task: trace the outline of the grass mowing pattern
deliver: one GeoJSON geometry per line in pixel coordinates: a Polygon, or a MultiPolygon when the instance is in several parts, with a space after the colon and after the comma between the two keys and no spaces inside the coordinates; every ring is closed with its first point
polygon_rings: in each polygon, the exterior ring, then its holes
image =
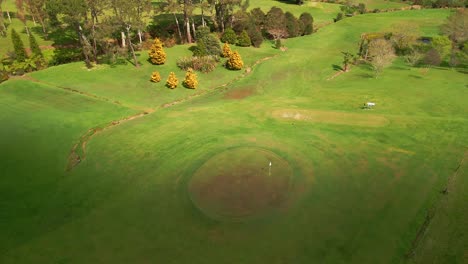
{"type": "Polygon", "coordinates": [[[280,207],[287,197],[290,190],[291,177],[293,172],[287,161],[270,151],[261,148],[241,147],[228,150],[218,154],[211,158],[196,171],[191,178],[188,189],[192,200],[199,209],[210,217],[221,220],[231,220],[238,221],[245,220],[250,217],[261,216],[270,211],[280,207]]]}
{"type": "MultiPolygon", "coordinates": [[[[360,33],[383,30],[396,21],[407,20],[422,24],[423,34],[436,34],[437,27],[449,13],[445,10],[424,10],[360,16],[343,20],[311,36],[287,41],[288,51],[254,68],[253,72],[224,89],[172,106],[104,131],[89,141],[86,160],[67,175],[63,173],[67,151],[81,129],[77,129],[64,143],[48,136],[57,134],[38,131],[45,139],[36,141],[29,129],[37,121],[26,119],[14,135],[3,129],[4,141],[10,144],[7,152],[23,153],[25,148],[15,148],[17,141],[30,138],[26,146],[45,142],[38,149],[55,148],[48,152],[42,152],[45,161],[54,164],[60,154],[56,172],[31,170],[21,165],[34,161],[37,156],[8,156],[1,159],[18,163],[8,166],[8,175],[24,175],[19,177],[2,178],[2,200],[9,204],[2,213],[11,217],[2,223],[2,231],[12,227],[1,244],[0,263],[153,263],[393,263],[402,262],[430,208],[439,200],[447,179],[458,165],[468,143],[464,135],[468,134],[465,100],[466,76],[454,70],[429,69],[429,73],[409,68],[398,61],[377,79],[368,76],[370,72],[366,67],[356,68],[330,81],[324,81],[334,73],[333,65],[341,62],[341,51],[355,49],[360,33]],[[191,177],[213,155],[235,146],[268,148],[281,155],[293,169],[292,186],[297,186],[282,206],[267,216],[240,223],[212,220],[193,205],[188,190],[191,177]],[[316,113],[345,112],[363,121],[368,114],[382,116],[389,122],[382,126],[360,126],[347,119],[347,124],[312,120],[308,121],[273,118],[273,113],[284,109],[316,113]],[[358,108],[369,99],[378,102],[374,111],[364,111],[358,108]],[[246,97],[233,98],[226,93],[246,89],[254,91],[246,97]],[[23,183],[34,172],[37,185],[23,183]],[[50,177],[54,178],[54,185],[41,184],[50,177]],[[35,195],[26,195],[37,186],[42,186],[35,195]]],[[[128,79],[104,74],[95,79],[86,79],[78,64],[58,69],[58,79],[105,96],[115,89],[116,99],[146,107],[166,102],[168,98],[149,100],[144,90],[128,89],[128,79]],[[100,87],[96,79],[113,85],[100,87]],[[59,76],[69,73],[67,81],[59,76]]],[[[458,234],[464,230],[451,223],[465,220],[464,213],[457,213],[458,220],[449,215],[446,225],[437,224],[442,230],[446,226],[458,234]]],[[[88,113],[102,113],[105,117],[120,107],[96,101],[96,109],[88,113]]],[[[44,101],[53,106],[61,101],[40,92],[30,105],[44,101]]],[[[453,240],[455,259],[459,259],[466,239],[462,237],[453,240]]],[[[454,205],[463,201],[466,193],[462,186],[454,190],[454,205]]],[[[4,124],[15,124],[14,113],[5,112],[4,124]]],[[[206,75],[206,79],[227,78],[228,71],[220,75],[206,75]]],[[[2,106],[10,109],[18,100],[9,99],[2,106]]],[[[36,78],[52,81],[50,76],[34,74],[36,78]]],[[[65,118],[57,114],[60,120],[51,124],[63,125],[65,118]]],[[[442,262],[444,252],[433,251],[442,262]]],[[[466,170],[460,170],[459,178],[466,178],[466,170]]],[[[86,108],[74,110],[80,116],[86,108]]],[[[0,87],[15,84],[9,81],[0,87]]]]}

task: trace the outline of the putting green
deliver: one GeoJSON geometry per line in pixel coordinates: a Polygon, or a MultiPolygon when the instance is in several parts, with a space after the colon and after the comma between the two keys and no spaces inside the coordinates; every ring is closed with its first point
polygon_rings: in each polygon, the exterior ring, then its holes
{"type": "Polygon", "coordinates": [[[264,215],[280,207],[287,200],[290,189],[293,171],[288,162],[270,150],[254,147],[237,147],[217,154],[208,160],[195,172],[188,185],[189,194],[195,206],[208,216],[218,220],[243,220],[264,215]]]}

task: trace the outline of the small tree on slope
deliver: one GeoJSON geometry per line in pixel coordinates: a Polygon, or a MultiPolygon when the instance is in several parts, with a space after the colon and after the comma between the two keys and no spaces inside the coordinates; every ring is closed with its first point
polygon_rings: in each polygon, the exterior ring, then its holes
{"type": "Polygon", "coordinates": [[[196,74],[195,74],[191,68],[189,68],[186,73],[184,82],[183,83],[184,86],[191,89],[195,89],[198,85],[198,82],[196,74]]]}
{"type": "Polygon", "coordinates": [[[164,51],[162,46],[162,42],[157,38],[156,38],[153,43],[150,49],[149,54],[150,59],[153,64],[160,65],[164,64],[166,60],[166,55],[164,51]]]}
{"type": "Polygon", "coordinates": [[[173,89],[177,87],[178,83],[178,80],[174,72],[170,72],[169,76],[166,82],[166,86],[169,88],[173,89]]]}
{"type": "Polygon", "coordinates": [[[24,62],[25,61],[27,57],[26,52],[24,48],[24,45],[19,35],[16,31],[15,29],[12,29],[11,35],[14,48],[14,50],[16,57],[16,61],[20,62],[24,62]]]}
{"type": "Polygon", "coordinates": [[[226,42],[223,47],[222,53],[222,57],[227,58],[229,58],[231,56],[232,52],[232,51],[228,43],[226,42]]]}
{"type": "Polygon", "coordinates": [[[243,68],[243,63],[242,59],[240,55],[237,51],[234,51],[229,58],[226,64],[228,69],[233,70],[239,70],[243,68]]]}

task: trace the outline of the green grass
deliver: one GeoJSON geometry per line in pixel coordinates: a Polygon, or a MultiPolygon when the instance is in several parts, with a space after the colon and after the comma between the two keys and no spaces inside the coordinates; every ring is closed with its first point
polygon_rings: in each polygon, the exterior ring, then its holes
{"type": "Polygon", "coordinates": [[[59,226],[64,222],[65,218],[44,218],[44,213],[50,216],[58,211],[64,209],[61,199],[50,199],[56,195],[55,190],[62,180],[69,176],[63,173],[67,165],[68,156],[73,144],[77,142],[78,138],[91,127],[101,125],[136,112],[132,110],[99,101],[28,81],[13,80],[0,85],[0,100],[1,104],[0,123],[5,124],[0,127],[0,143],[2,147],[0,168],[1,174],[0,190],[2,211],[0,225],[3,234],[0,246],[1,253],[9,247],[14,247],[59,226]],[[38,223],[46,224],[40,229],[36,228],[38,223]]]}
{"type": "Polygon", "coordinates": [[[436,212],[426,231],[421,238],[421,242],[416,250],[413,259],[413,263],[428,263],[432,262],[443,263],[466,263],[468,260],[468,253],[466,250],[468,247],[468,239],[465,238],[468,234],[468,209],[466,201],[466,195],[468,191],[467,165],[466,161],[467,157],[467,153],[465,152],[464,161],[454,168],[454,174],[451,179],[448,190],[449,192],[447,197],[442,198],[435,208],[436,212]]]}
{"type": "MultiPolygon", "coordinates": [[[[350,72],[327,81],[335,72],[333,65],[341,65],[341,51],[355,51],[361,33],[384,31],[394,23],[404,21],[420,24],[422,35],[438,35],[438,27],[449,14],[449,10],[424,10],[362,15],[347,19],[321,29],[317,34],[285,41],[287,51],[280,52],[266,45],[260,49],[239,49],[247,65],[266,56],[278,55],[253,67],[252,72],[228,85],[169,108],[157,108],[162,104],[198,93],[181,87],[173,91],[148,81],[151,71],[159,69],[164,77],[171,70],[183,77],[174,64],[175,57],[188,53],[186,45],[167,49],[169,62],[161,67],[145,64],[139,71],[128,65],[86,71],[82,63],[65,65],[34,73],[29,76],[49,85],[20,80],[8,81],[0,86],[1,156],[0,198],[2,202],[0,256],[0,263],[315,263],[426,263],[434,258],[440,263],[452,263],[463,258],[466,237],[449,235],[466,234],[466,214],[463,205],[466,196],[465,165],[461,168],[448,197],[440,193],[466,153],[468,126],[466,100],[466,75],[455,70],[410,68],[399,59],[376,79],[366,66],[353,67],[350,72]],[[188,190],[191,177],[206,163],[221,172],[222,162],[211,165],[207,161],[225,149],[265,148],[287,162],[292,171],[292,192],[279,208],[262,217],[238,222],[212,220],[193,205],[188,190]],[[71,146],[89,129],[146,108],[156,108],[155,112],[104,130],[93,137],[86,146],[86,158],[70,172],[64,171],[71,146]],[[442,204],[443,210],[437,211],[413,258],[406,258],[429,210],[436,204],[442,204]],[[57,88],[62,86],[93,94],[110,101],[98,100],[57,88]],[[368,112],[359,108],[363,103],[373,100],[378,105],[368,112]],[[239,100],[231,96],[240,90],[246,97],[239,100]],[[284,115],[286,111],[302,114],[291,118],[284,115]],[[122,105],[111,104],[118,100],[122,105]]],[[[242,73],[218,69],[212,73],[200,76],[200,91],[206,91],[239,77],[242,73]]],[[[236,152],[227,168],[242,164],[243,154],[236,152]]]]}

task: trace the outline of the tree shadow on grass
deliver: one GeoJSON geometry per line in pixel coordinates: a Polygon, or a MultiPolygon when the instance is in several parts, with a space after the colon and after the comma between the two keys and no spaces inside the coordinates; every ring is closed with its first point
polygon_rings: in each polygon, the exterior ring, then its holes
{"type": "Polygon", "coordinates": [[[332,64],[333,70],[336,71],[343,71],[343,68],[341,66],[334,64],[332,64]]]}

